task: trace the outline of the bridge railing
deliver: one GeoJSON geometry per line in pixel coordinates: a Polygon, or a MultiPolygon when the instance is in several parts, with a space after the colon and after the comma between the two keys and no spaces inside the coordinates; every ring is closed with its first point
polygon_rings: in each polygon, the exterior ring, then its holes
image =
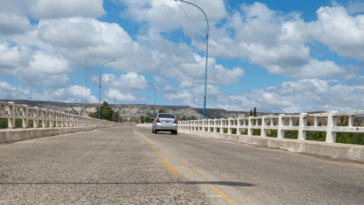
{"type": "Polygon", "coordinates": [[[306,135],[307,131],[326,131],[326,142],[331,143],[336,143],[336,132],[364,133],[364,127],[354,126],[354,117],[360,115],[364,115],[364,111],[339,112],[335,111],[331,111],[328,113],[322,113],[314,114],[302,113],[295,115],[288,115],[282,114],[278,115],[266,115],[255,117],[245,117],[222,119],[192,120],[194,121],[179,121],[178,129],[182,130],[186,130],[208,132],[218,133],[217,127],[219,129],[219,133],[224,133],[224,129],[227,129],[227,134],[232,134],[232,129],[237,129],[236,135],[241,135],[241,130],[243,129],[247,130],[247,135],[253,135],[253,129],[261,129],[261,137],[266,137],[268,130],[277,130],[277,138],[285,138],[285,131],[290,130],[298,131],[298,140],[306,140],[306,135]],[[348,116],[348,126],[337,126],[338,116],[348,116]],[[327,126],[319,126],[319,118],[326,118],[327,122],[327,126]],[[307,117],[312,117],[314,120],[312,127],[307,125],[307,117]],[[299,119],[298,127],[293,125],[293,119],[299,119]]]}
{"type": "Polygon", "coordinates": [[[0,101],[0,118],[8,118],[8,128],[12,129],[15,128],[15,124],[16,120],[22,120],[22,128],[29,128],[29,120],[32,120],[34,129],[39,127],[43,128],[62,127],[75,127],[98,126],[113,126],[120,125],[119,123],[87,117],[70,114],[63,112],[56,111],[44,109],[36,107],[30,107],[26,105],[19,105],[12,102],[4,102],[0,101]]]}

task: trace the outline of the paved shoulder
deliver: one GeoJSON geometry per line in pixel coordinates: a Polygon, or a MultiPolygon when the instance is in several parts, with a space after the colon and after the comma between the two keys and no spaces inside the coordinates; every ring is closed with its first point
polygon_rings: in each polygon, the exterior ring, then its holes
{"type": "Polygon", "coordinates": [[[363,204],[364,198],[364,165],[355,163],[334,161],[334,160],[323,159],[280,150],[269,149],[236,143],[198,137],[184,134],[174,135],[167,133],[151,134],[150,129],[142,128],[135,128],[138,132],[142,133],[162,149],[169,153],[176,158],[183,164],[201,175],[205,180],[216,184],[216,187],[228,197],[239,204],[247,203],[248,204],[320,204],[363,204]]]}
{"type": "Polygon", "coordinates": [[[183,176],[176,176],[171,173],[164,161],[164,153],[160,153],[153,145],[145,141],[129,126],[71,134],[0,145],[0,204],[138,204],[209,204],[209,200],[196,184],[192,183],[183,176]]]}

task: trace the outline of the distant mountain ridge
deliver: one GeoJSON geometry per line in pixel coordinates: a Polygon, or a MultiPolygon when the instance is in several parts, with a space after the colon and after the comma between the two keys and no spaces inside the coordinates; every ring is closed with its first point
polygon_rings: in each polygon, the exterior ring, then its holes
{"type": "MultiPolygon", "coordinates": [[[[77,115],[87,116],[90,112],[94,112],[99,105],[96,103],[70,103],[47,101],[21,100],[15,100],[5,99],[0,101],[9,102],[13,102],[16,104],[22,104],[34,107],[44,108],[55,111],[59,111],[77,115]]],[[[139,117],[142,115],[153,117],[154,105],[140,104],[109,104],[111,108],[116,111],[120,111],[121,116],[134,117],[139,117]]],[[[183,106],[161,105],[156,105],[156,112],[163,108],[166,112],[175,114],[179,119],[185,116],[187,117],[194,116],[198,119],[202,119],[203,112],[203,108],[193,108],[189,106],[183,106]]],[[[250,112],[240,111],[227,111],[223,109],[216,109],[206,108],[206,118],[212,119],[217,118],[231,118],[248,116],[250,112]]],[[[267,114],[265,113],[257,113],[260,114],[267,114]]]]}

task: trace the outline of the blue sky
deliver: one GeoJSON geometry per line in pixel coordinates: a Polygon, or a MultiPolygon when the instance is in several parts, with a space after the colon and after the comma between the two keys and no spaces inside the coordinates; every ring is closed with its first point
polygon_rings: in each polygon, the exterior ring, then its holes
{"type": "MultiPolygon", "coordinates": [[[[0,68],[3,72],[0,76],[0,99],[26,99],[68,102],[87,102],[98,103],[98,77],[101,64],[107,61],[120,58],[120,62],[109,63],[103,68],[101,99],[113,103],[115,97],[117,103],[154,103],[154,90],[141,82],[146,81],[154,85],[157,90],[157,104],[168,105],[188,105],[194,107],[203,107],[203,99],[205,59],[205,42],[204,35],[188,18],[179,7],[185,11],[198,27],[205,31],[206,25],[204,17],[200,11],[189,5],[168,0],[90,0],[80,0],[76,2],[71,0],[37,0],[33,2],[4,0],[0,4],[0,68]],[[85,64],[86,58],[88,62],[87,79],[88,83],[86,89],[86,77],[85,64]]],[[[202,0],[191,0],[204,10],[209,18],[210,26],[207,107],[231,110],[250,110],[257,106],[259,111],[278,112],[331,111],[359,110],[364,108],[361,97],[364,93],[363,61],[364,31],[364,1],[334,1],[324,0],[290,1],[286,0],[264,1],[211,0],[208,4],[202,0]]]]}

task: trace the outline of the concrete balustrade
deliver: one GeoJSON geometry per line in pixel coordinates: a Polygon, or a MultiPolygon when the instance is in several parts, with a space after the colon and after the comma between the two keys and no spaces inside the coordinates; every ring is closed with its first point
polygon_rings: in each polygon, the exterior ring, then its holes
{"type": "Polygon", "coordinates": [[[120,125],[120,123],[112,122],[105,120],[101,120],[88,117],[72,115],[67,113],[50,110],[38,108],[39,107],[30,107],[26,105],[18,105],[11,102],[0,102],[0,118],[8,118],[8,129],[15,129],[15,121],[18,119],[22,120],[22,128],[28,128],[29,124],[29,120],[33,120],[33,127],[36,128],[71,127],[81,127],[104,126],[115,126],[120,125]]]}
{"type": "Polygon", "coordinates": [[[305,141],[307,131],[326,131],[326,143],[336,143],[336,132],[364,133],[364,127],[354,127],[354,116],[360,115],[364,115],[364,111],[339,112],[335,111],[330,111],[329,113],[309,114],[305,113],[301,113],[298,115],[290,115],[280,114],[279,116],[273,115],[265,115],[257,117],[245,117],[222,119],[194,120],[192,121],[178,121],[178,129],[181,131],[200,131],[205,132],[218,133],[217,127],[219,129],[219,133],[224,133],[224,129],[227,128],[227,134],[232,134],[232,129],[237,129],[236,135],[241,135],[242,129],[247,130],[247,135],[249,136],[253,135],[253,129],[261,129],[261,137],[267,137],[268,130],[277,130],[277,138],[285,139],[285,131],[290,130],[298,131],[298,140],[305,141]],[[337,126],[337,118],[341,116],[347,116],[349,124],[348,126],[337,126]],[[327,126],[318,126],[319,118],[327,118],[327,126]],[[312,126],[307,126],[307,117],[313,117],[314,121],[312,126]],[[293,123],[293,119],[299,119],[299,125],[294,127],[293,123]]]}

